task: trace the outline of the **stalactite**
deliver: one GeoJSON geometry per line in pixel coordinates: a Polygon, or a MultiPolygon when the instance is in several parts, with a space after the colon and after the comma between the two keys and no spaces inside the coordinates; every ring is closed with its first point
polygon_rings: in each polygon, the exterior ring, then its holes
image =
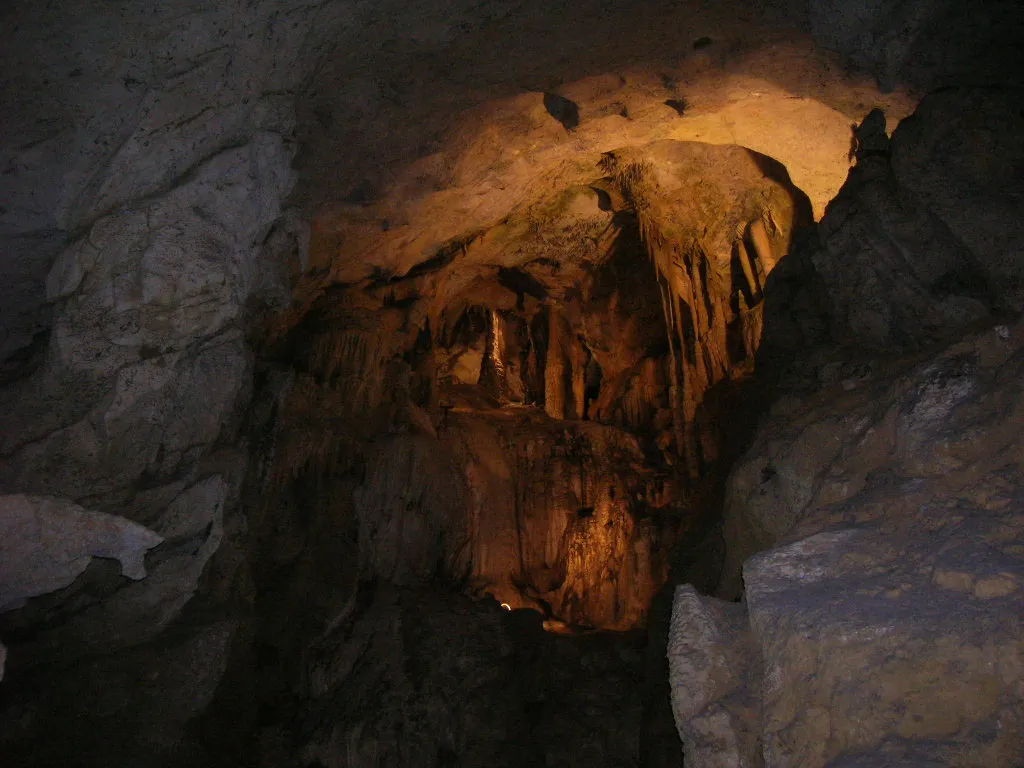
{"type": "Polygon", "coordinates": [[[488,388],[501,401],[505,401],[507,396],[506,343],[502,316],[497,310],[491,309],[488,316],[487,332],[484,357],[481,364],[480,382],[488,388]]]}
{"type": "Polygon", "coordinates": [[[395,340],[393,335],[383,330],[354,330],[320,335],[312,344],[308,360],[310,370],[350,403],[353,413],[359,413],[374,408],[383,401],[386,386],[395,384],[387,381],[387,362],[395,353],[395,340]]]}
{"type": "Polygon", "coordinates": [[[547,357],[545,368],[545,412],[554,419],[563,419],[567,417],[565,384],[566,364],[563,338],[559,313],[553,308],[549,308],[548,312],[549,322],[547,357]]]}
{"type": "MultiPolygon", "coordinates": [[[[747,230],[747,235],[752,245],[764,274],[768,273],[775,267],[776,259],[771,245],[771,241],[763,218],[750,223],[747,230]]],[[[773,229],[777,228],[769,208],[764,215],[768,219],[773,229]]]]}
{"type": "Polygon", "coordinates": [[[724,195],[716,199],[713,187],[695,186],[695,201],[683,204],[663,198],[650,166],[645,161],[627,160],[608,154],[603,160],[603,168],[614,176],[617,185],[637,216],[640,234],[655,267],[668,336],[670,393],[676,443],[692,478],[696,477],[710,456],[718,454],[713,436],[704,433],[712,428],[697,425],[697,417],[708,389],[731,374],[734,363],[730,356],[730,336],[742,342],[746,359],[752,359],[760,332],[760,304],[766,275],[777,263],[772,241],[783,236],[768,203],[751,203],[724,195]],[[708,233],[708,221],[701,218],[735,214],[717,208],[722,204],[740,207],[748,218],[737,224],[731,244],[735,251],[735,268],[743,271],[730,282],[719,274],[713,256],[722,250],[726,237],[708,233]],[[734,295],[735,290],[747,293],[747,302],[734,295]],[[743,303],[755,308],[743,313],[740,307],[743,303]],[[715,254],[708,254],[709,243],[714,243],[715,254]],[[751,210],[751,205],[760,206],[760,211],[751,210]]]}
{"type": "Polygon", "coordinates": [[[578,337],[572,337],[571,342],[570,364],[571,368],[571,408],[566,408],[570,418],[582,419],[585,413],[586,367],[589,356],[589,352],[578,337]]]}
{"type": "Polygon", "coordinates": [[[744,278],[748,296],[750,297],[751,303],[756,300],[760,293],[761,288],[755,274],[751,257],[742,239],[736,242],[735,247],[737,254],[736,260],[739,264],[744,278]]]}
{"type": "Polygon", "coordinates": [[[685,419],[682,409],[682,396],[680,380],[681,376],[681,362],[677,357],[674,333],[676,328],[672,307],[673,303],[670,292],[670,287],[659,271],[657,278],[662,301],[670,358],[669,374],[670,378],[670,399],[677,450],[681,453],[685,453],[687,442],[685,436],[685,419]]]}

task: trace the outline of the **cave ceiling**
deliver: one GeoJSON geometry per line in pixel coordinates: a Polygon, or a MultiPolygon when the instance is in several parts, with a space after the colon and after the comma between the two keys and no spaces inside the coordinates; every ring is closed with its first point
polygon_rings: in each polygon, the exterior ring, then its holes
{"type": "Polygon", "coordinates": [[[453,242],[475,241],[459,258],[486,265],[509,262],[508,231],[538,225],[539,212],[570,188],[591,186],[603,177],[599,162],[606,152],[666,140],[742,145],[778,160],[811,201],[816,219],[841,186],[850,164],[851,126],[876,105],[887,112],[891,126],[911,111],[916,100],[905,87],[881,89],[874,74],[845,65],[840,57],[813,44],[803,4],[605,2],[558,4],[487,3],[473,7],[447,3],[443,10],[415,6],[338,41],[317,69],[300,104],[300,181],[296,198],[312,220],[310,274],[298,294],[336,283],[356,283],[375,274],[402,275],[453,242]]]}

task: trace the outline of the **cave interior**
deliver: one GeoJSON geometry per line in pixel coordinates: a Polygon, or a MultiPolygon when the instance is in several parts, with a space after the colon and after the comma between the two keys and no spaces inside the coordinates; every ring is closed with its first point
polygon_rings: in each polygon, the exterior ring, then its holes
{"type": "Polygon", "coordinates": [[[1024,15],[1017,3],[657,0],[449,1],[257,0],[81,3],[5,3],[0,141],[0,764],[15,766],[383,768],[387,766],[737,766],[1024,766],[1024,89],[1024,15]]]}

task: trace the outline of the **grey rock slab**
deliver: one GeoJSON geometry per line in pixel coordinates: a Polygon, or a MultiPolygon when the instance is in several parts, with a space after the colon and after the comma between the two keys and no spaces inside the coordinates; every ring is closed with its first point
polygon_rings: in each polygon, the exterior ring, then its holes
{"type": "Polygon", "coordinates": [[[143,558],[146,552],[163,541],[163,537],[144,527],[117,516],[90,511],[67,500],[16,494],[0,497],[0,522],[4,528],[0,540],[0,609],[15,606],[29,598],[51,592],[68,585],[85,570],[92,556],[119,560],[124,576],[138,581],[146,576],[143,558]]]}
{"type": "Polygon", "coordinates": [[[759,686],[759,655],[752,643],[745,606],[702,596],[689,584],[677,587],[674,599],[667,654],[669,661],[672,707],[688,765],[722,768],[750,768],[763,765],[759,735],[760,713],[757,697],[759,686]]]}
{"type": "Polygon", "coordinates": [[[978,541],[992,538],[990,529],[966,524],[933,531],[919,529],[900,546],[894,532],[866,527],[824,532],[753,557],[744,568],[750,623],[764,658],[763,727],[765,765],[824,765],[843,752],[874,751],[887,736],[955,747],[961,765],[1003,765],[1024,736],[1020,698],[1024,683],[1024,591],[1020,587],[1024,573],[1020,561],[978,541]],[[990,721],[1001,723],[997,733],[981,736],[990,721]]]}

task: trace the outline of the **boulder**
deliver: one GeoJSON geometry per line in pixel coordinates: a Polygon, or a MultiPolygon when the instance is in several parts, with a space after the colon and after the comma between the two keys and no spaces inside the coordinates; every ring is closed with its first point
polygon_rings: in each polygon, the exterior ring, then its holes
{"type": "Polygon", "coordinates": [[[952,346],[931,360],[879,367],[847,388],[837,381],[811,395],[780,402],[760,427],[757,438],[730,478],[725,529],[729,549],[726,584],[739,585],[733,571],[741,561],[748,628],[759,659],[743,681],[720,677],[713,683],[686,670],[714,670],[734,653],[735,635],[723,630],[722,607],[682,591],[677,601],[674,626],[689,628],[689,641],[674,644],[673,668],[687,685],[673,695],[692,704],[677,708],[677,724],[692,742],[700,721],[697,706],[723,706],[733,689],[762,679],[760,735],[766,766],[941,765],[975,766],[1018,765],[1024,760],[1024,556],[1018,543],[1024,535],[1024,452],[1019,425],[1024,422],[1024,324],[996,327],[952,346]]]}
{"type": "Polygon", "coordinates": [[[749,629],[746,606],[701,596],[690,584],[676,587],[667,649],[673,710],[687,764],[725,768],[750,768],[763,765],[760,738],[760,654],[749,629]]]}

